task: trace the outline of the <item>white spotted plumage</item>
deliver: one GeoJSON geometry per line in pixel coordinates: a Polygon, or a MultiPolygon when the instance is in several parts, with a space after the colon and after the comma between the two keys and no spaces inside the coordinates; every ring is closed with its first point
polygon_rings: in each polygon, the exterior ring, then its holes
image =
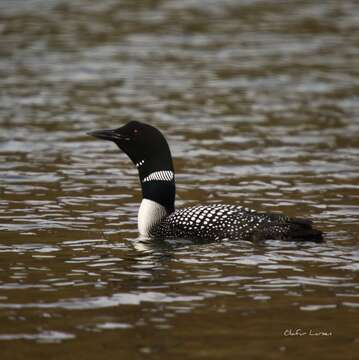
{"type": "MultiPolygon", "coordinates": [[[[209,239],[226,237],[230,238],[237,237],[246,238],[246,234],[255,232],[260,228],[262,220],[260,221],[264,214],[258,213],[254,210],[235,205],[215,204],[201,206],[195,206],[177,210],[161,221],[158,225],[151,229],[151,234],[156,237],[177,237],[209,239]]],[[[268,224],[272,222],[272,218],[268,215],[265,220],[268,224]]]]}

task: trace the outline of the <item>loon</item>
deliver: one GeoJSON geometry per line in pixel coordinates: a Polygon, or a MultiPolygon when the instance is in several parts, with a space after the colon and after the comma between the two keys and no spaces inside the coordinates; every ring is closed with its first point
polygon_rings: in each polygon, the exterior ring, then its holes
{"type": "Polygon", "coordinates": [[[217,241],[222,239],[255,241],[272,239],[279,240],[305,240],[322,241],[322,232],[312,228],[311,221],[305,219],[291,218],[280,214],[259,212],[238,205],[217,204],[201,205],[175,210],[175,173],[171,154],[168,143],[162,133],[156,128],[150,125],[136,121],[131,121],[120,128],[94,131],[87,133],[97,138],[114,142],[122,151],[126,153],[137,168],[142,189],[142,200],[138,214],[138,229],[141,236],[145,237],[167,239],[177,238],[191,240],[217,241]]]}

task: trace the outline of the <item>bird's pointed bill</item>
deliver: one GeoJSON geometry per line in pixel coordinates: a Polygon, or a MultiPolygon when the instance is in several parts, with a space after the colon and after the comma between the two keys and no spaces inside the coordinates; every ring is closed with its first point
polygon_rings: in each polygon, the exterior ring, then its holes
{"type": "Polygon", "coordinates": [[[112,141],[121,140],[122,138],[122,136],[120,134],[116,133],[114,129],[107,129],[105,130],[101,130],[93,131],[86,133],[89,135],[100,139],[112,141]]]}

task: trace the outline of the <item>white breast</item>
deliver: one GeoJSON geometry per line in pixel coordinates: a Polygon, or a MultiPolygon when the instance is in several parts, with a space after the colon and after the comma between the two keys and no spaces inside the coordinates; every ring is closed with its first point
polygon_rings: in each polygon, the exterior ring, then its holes
{"type": "Polygon", "coordinates": [[[147,199],[143,199],[140,206],[138,214],[138,228],[140,235],[148,237],[150,234],[150,229],[155,225],[159,223],[163,218],[167,216],[167,212],[165,207],[154,201],[147,199]]]}

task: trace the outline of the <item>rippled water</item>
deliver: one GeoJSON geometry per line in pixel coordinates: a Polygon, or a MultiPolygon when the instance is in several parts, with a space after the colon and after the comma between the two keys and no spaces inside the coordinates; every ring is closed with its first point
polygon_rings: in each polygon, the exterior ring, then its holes
{"type": "Polygon", "coordinates": [[[359,119],[359,7],[356,1],[117,1],[3,0],[0,6],[0,345],[5,359],[38,359],[49,355],[55,358],[182,358],[225,359],[248,358],[292,358],[354,359],[359,347],[358,322],[359,119]],[[113,144],[92,140],[86,131],[119,126],[130,120],[140,120],[160,127],[170,142],[177,171],[177,207],[218,201],[310,218],[327,234],[324,244],[222,242],[202,245],[178,242],[138,241],[136,219],[141,194],[135,169],[113,144]]]}

